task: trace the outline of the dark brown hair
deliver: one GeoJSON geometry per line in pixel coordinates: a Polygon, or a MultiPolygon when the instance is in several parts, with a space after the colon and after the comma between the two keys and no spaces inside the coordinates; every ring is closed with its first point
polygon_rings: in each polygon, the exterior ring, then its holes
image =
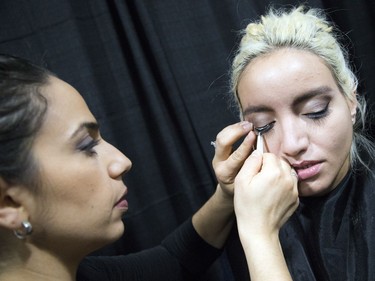
{"type": "Polygon", "coordinates": [[[38,131],[42,124],[47,108],[47,101],[40,92],[41,87],[48,84],[49,78],[52,74],[47,70],[37,66],[23,59],[7,55],[0,55],[0,177],[8,183],[16,183],[31,184],[35,183],[37,172],[37,166],[33,158],[31,151],[32,144],[38,131]]]}

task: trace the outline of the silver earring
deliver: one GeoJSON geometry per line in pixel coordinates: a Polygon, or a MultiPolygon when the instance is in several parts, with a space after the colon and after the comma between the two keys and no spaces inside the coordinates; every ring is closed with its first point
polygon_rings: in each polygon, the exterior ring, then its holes
{"type": "Polygon", "coordinates": [[[14,233],[17,238],[22,240],[23,239],[24,239],[29,235],[32,233],[32,227],[31,223],[27,221],[23,221],[21,224],[22,228],[18,230],[14,230],[14,233]]]}

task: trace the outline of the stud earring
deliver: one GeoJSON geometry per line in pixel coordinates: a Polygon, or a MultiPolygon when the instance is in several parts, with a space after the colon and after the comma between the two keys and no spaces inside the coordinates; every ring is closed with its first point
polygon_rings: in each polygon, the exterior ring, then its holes
{"type": "Polygon", "coordinates": [[[27,221],[23,221],[21,224],[21,229],[17,230],[14,230],[14,233],[17,238],[22,240],[26,238],[26,237],[32,233],[32,227],[31,223],[27,221]]]}

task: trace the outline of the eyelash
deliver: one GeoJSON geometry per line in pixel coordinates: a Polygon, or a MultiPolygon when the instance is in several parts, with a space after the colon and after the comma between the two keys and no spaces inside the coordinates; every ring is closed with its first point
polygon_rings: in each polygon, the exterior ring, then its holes
{"type": "Polygon", "coordinates": [[[277,121],[272,121],[274,122],[271,122],[263,126],[259,127],[255,127],[254,130],[256,131],[257,135],[263,134],[262,135],[268,132],[273,128],[274,124],[277,121]]]}
{"type": "Polygon", "coordinates": [[[89,156],[93,156],[97,154],[97,153],[94,148],[97,146],[100,140],[98,139],[92,139],[91,137],[87,137],[87,138],[83,140],[77,148],[78,148],[78,150],[83,152],[89,156]],[[87,139],[90,138],[90,140],[87,139]]]}
{"type": "Polygon", "coordinates": [[[329,103],[327,103],[325,107],[321,110],[317,112],[304,114],[306,116],[311,119],[318,121],[320,120],[318,119],[322,119],[326,117],[327,115],[328,117],[328,111],[329,103]]]}
{"type": "MultiPolygon", "coordinates": [[[[323,109],[317,112],[309,113],[303,115],[306,116],[316,122],[318,122],[322,120],[324,118],[328,116],[329,112],[328,107],[329,109],[329,101],[323,109]]],[[[277,121],[273,121],[261,127],[255,127],[254,129],[255,131],[258,135],[261,134],[263,135],[269,132],[274,126],[274,123],[277,121]]]]}

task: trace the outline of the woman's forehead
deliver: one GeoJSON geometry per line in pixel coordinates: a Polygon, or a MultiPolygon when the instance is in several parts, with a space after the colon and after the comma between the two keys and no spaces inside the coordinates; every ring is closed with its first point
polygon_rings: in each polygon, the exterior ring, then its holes
{"type": "Polygon", "coordinates": [[[239,82],[238,89],[238,94],[242,105],[244,106],[243,101],[248,100],[253,102],[260,101],[266,101],[270,102],[289,97],[293,97],[309,92],[314,91],[318,88],[325,88],[338,89],[336,82],[330,70],[322,60],[317,56],[307,51],[293,50],[282,50],[273,53],[268,56],[259,58],[248,65],[244,71],[239,82]]]}
{"type": "Polygon", "coordinates": [[[45,120],[42,129],[52,132],[57,132],[67,134],[71,133],[74,130],[82,123],[97,122],[82,97],[71,85],[57,78],[52,77],[49,84],[42,89],[42,94],[46,97],[48,105],[45,120]]]}

